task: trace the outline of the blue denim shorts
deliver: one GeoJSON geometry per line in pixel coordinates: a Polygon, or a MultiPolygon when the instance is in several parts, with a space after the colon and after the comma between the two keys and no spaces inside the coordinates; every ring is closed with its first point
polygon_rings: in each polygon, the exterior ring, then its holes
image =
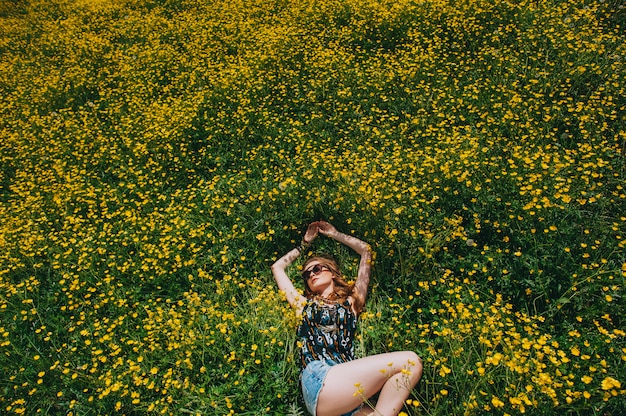
{"type": "MultiPolygon", "coordinates": [[[[316,416],[316,411],[319,394],[323,386],[325,377],[332,366],[336,365],[337,363],[331,360],[317,360],[309,363],[301,373],[300,378],[303,397],[307,409],[311,415],[316,416]]],[[[361,405],[355,409],[341,416],[351,416],[361,409],[361,405]]]]}

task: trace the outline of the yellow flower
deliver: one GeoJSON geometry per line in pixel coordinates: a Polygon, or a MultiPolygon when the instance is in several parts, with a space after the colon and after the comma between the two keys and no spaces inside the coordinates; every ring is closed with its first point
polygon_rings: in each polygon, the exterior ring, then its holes
{"type": "Polygon", "coordinates": [[[616,388],[617,389],[621,388],[621,383],[617,380],[611,377],[607,377],[602,381],[601,386],[604,391],[609,390],[616,388]]]}
{"type": "Polygon", "coordinates": [[[499,408],[504,407],[504,402],[501,401],[498,397],[494,396],[493,396],[491,400],[492,405],[496,408],[499,408]]]}

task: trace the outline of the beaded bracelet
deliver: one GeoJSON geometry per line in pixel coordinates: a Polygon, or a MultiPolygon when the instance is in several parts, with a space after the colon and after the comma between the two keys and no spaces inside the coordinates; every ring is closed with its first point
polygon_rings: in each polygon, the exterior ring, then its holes
{"type": "Polygon", "coordinates": [[[296,248],[299,252],[301,254],[305,248],[309,246],[310,244],[311,243],[307,242],[303,239],[301,242],[296,248]]]}

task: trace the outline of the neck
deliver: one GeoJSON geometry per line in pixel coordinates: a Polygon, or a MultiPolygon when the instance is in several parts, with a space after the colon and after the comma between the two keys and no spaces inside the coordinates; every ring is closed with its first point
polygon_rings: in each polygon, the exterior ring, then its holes
{"type": "Polygon", "coordinates": [[[330,286],[329,287],[324,290],[324,291],[320,293],[320,297],[324,299],[335,299],[336,297],[336,295],[334,291],[334,287],[330,286]]]}

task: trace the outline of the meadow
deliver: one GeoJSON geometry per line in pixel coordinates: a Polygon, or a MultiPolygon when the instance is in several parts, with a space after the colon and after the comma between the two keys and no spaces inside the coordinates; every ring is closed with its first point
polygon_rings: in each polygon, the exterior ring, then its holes
{"type": "MultiPolygon", "coordinates": [[[[299,243],[308,223],[322,218],[370,243],[375,255],[370,296],[359,329],[357,356],[411,348],[424,360],[424,376],[404,407],[402,415],[626,415],[626,180],[626,20],[624,0],[311,0],[5,0],[0,3],[0,393],[1,414],[305,415],[298,385],[296,318],[276,288],[268,266],[299,243]]],[[[358,260],[348,249],[321,238],[309,251],[335,253],[348,275],[354,278],[358,260]]],[[[299,283],[297,266],[289,272],[299,283]]]]}

